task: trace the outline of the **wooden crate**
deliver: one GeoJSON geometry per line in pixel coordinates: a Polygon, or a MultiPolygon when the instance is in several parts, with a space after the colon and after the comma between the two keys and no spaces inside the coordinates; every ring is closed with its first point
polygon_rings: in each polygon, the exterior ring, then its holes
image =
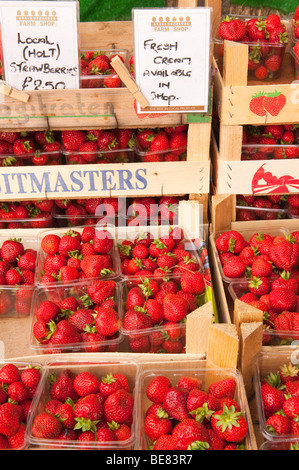
{"type": "Polygon", "coordinates": [[[258,160],[241,160],[242,150],[243,125],[227,125],[220,121],[219,130],[219,143],[217,143],[215,138],[212,134],[212,140],[211,157],[213,174],[212,175],[213,183],[217,194],[229,194],[233,195],[242,194],[264,195],[271,194],[299,193],[299,172],[298,159],[280,159],[258,160]]]}
{"type": "MultiPolygon", "coordinates": [[[[209,246],[209,256],[213,278],[213,283],[218,311],[222,318],[225,318],[227,322],[234,322],[235,318],[235,309],[241,306],[234,304],[228,292],[228,285],[223,280],[219,268],[217,253],[214,239],[216,233],[227,231],[232,229],[242,232],[249,229],[253,233],[264,230],[267,231],[274,229],[284,229],[293,231],[298,229],[298,221],[295,219],[273,220],[267,221],[260,220],[252,222],[239,222],[235,221],[235,197],[231,195],[216,195],[212,196],[211,207],[211,220],[209,246]]],[[[252,310],[254,316],[256,308],[252,310]]]]}
{"type": "Polygon", "coordinates": [[[214,88],[215,98],[221,122],[226,125],[241,125],[250,124],[254,125],[290,123],[298,123],[298,82],[295,82],[295,73],[293,68],[291,56],[288,50],[291,45],[287,46],[287,51],[282,66],[282,72],[280,77],[276,81],[264,83],[248,80],[248,45],[228,41],[224,41],[223,73],[221,73],[214,58],[214,88]],[[260,116],[250,110],[250,103],[254,96],[259,93],[272,93],[277,91],[286,97],[286,102],[280,112],[272,114],[268,112],[264,116],[260,116]]]}
{"type": "MultiPolygon", "coordinates": [[[[101,165],[89,165],[45,167],[27,167],[25,175],[22,168],[2,168],[0,179],[1,199],[8,200],[71,198],[135,196],[189,195],[191,199],[201,200],[206,209],[210,187],[210,158],[211,108],[207,114],[177,113],[137,115],[134,97],[128,89],[124,87],[116,89],[41,90],[29,91],[29,99],[27,103],[21,103],[5,95],[0,106],[0,128],[4,130],[73,129],[110,128],[144,128],[165,127],[188,124],[187,162],[179,162],[107,164],[101,165]]],[[[133,48],[133,21],[119,22],[91,22],[79,24],[80,46],[83,49],[127,48],[132,54],[133,48]]],[[[197,3],[193,0],[178,0],[177,7],[194,7],[197,3]]],[[[207,214],[203,218],[207,223],[207,214]]],[[[205,4],[213,3],[207,0],[205,4]]]]}

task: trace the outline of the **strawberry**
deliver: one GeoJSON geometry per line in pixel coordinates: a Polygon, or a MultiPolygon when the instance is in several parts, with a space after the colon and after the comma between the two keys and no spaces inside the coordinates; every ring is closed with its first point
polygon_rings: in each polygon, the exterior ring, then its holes
{"type": "Polygon", "coordinates": [[[49,414],[45,412],[40,412],[35,418],[33,422],[32,428],[32,432],[33,436],[39,439],[57,439],[60,434],[62,430],[62,425],[58,418],[49,414]]]}
{"type": "Polygon", "coordinates": [[[264,106],[265,97],[265,93],[263,92],[259,92],[252,96],[252,97],[249,103],[249,107],[252,112],[257,115],[262,117],[266,115],[268,113],[267,112],[264,106]]]}
{"type": "Polygon", "coordinates": [[[186,418],[179,423],[175,426],[172,432],[172,436],[176,445],[176,449],[181,450],[205,450],[209,449],[210,445],[209,435],[208,431],[204,426],[204,425],[190,418],[186,418]]]}
{"type": "Polygon", "coordinates": [[[231,252],[235,254],[239,254],[243,249],[246,246],[246,242],[244,238],[238,231],[231,230],[226,232],[225,232],[217,238],[215,244],[216,244],[216,248],[221,252],[231,252]]]}
{"type": "Polygon", "coordinates": [[[274,310],[277,313],[281,313],[284,311],[296,311],[297,307],[297,297],[295,293],[291,289],[283,287],[278,288],[274,289],[270,292],[269,296],[269,300],[270,308],[274,310]]]}
{"type": "Polygon", "coordinates": [[[280,313],[274,321],[274,328],[278,333],[282,332],[282,339],[284,339],[283,331],[284,332],[291,332],[292,336],[294,340],[298,340],[299,336],[297,332],[299,331],[299,315],[297,312],[283,311],[284,312],[280,313]]]}
{"type": "Polygon", "coordinates": [[[0,405],[0,433],[6,437],[11,437],[16,434],[19,428],[20,424],[20,413],[19,406],[12,403],[8,402],[0,405]]]}
{"type": "Polygon", "coordinates": [[[65,150],[70,151],[78,151],[79,147],[83,144],[86,138],[86,135],[84,131],[78,130],[69,130],[67,131],[62,131],[61,134],[62,142],[65,150]]]}
{"type": "Polygon", "coordinates": [[[81,243],[81,237],[79,233],[73,230],[70,230],[64,234],[61,238],[59,242],[59,246],[58,250],[60,254],[64,256],[68,256],[69,252],[78,251],[80,250],[81,243]]]}
{"type": "Polygon", "coordinates": [[[280,415],[281,414],[276,414],[269,417],[266,422],[266,427],[269,433],[276,435],[289,435],[291,431],[291,423],[290,419],[286,416],[280,415]]]}
{"type": "Polygon", "coordinates": [[[194,389],[200,389],[202,385],[202,380],[198,378],[184,376],[180,378],[178,383],[178,387],[183,388],[184,388],[190,391],[194,389]]]}
{"type": "Polygon", "coordinates": [[[77,394],[82,397],[91,394],[95,394],[99,392],[100,380],[94,373],[88,372],[80,372],[74,379],[73,385],[77,394]]]}
{"type": "Polygon", "coordinates": [[[186,317],[188,310],[188,305],[186,300],[182,297],[174,293],[168,293],[163,300],[163,304],[164,316],[167,321],[178,322],[182,320],[186,317]]]}
{"type": "Polygon", "coordinates": [[[272,274],[272,263],[260,255],[253,260],[251,267],[251,272],[252,276],[261,277],[270,277],[272,274]]]}
{"type": "Polygon", "coordinates": [[[168,417],[167,413],[161,408],[158,408],[156,414],[152,413],[145,417],[144,424],[144,431],[151,441],[154,442],[160,437],[165,434],[171,434],[172,428],[173,428],[172,421],[168,417]]]}
{"type": "Polygon", "coordinates": [[[293,243],[287,240],[282,240],[277,243],[273,243],[271,247],[269,252],[269,256],[271,260],[277,268],[281,269],[288,272],[297,264],[299,257],[299,246],[295,243],[293,243]]]}
{"type": "Polygon", "coordinates": [[[2,245],[1,248],[1,256],[3,260],[8,262],[10,263],[14,263],[17,259],[19,257],[24,254],[24,246],[21,241],[21,239],[12,239],[10,240],[5,240],[2,245]]]}
{"type": "Polygon", "coordinates": [[[265,295],[269,293],[271,289],[271,283],[268,277],[259,277],[253,276],[253,278],[252,279],[248,285],[248,287],[251,293],[253,293],[257,296],[265,295]]]}
{"type": "Polygon", "coordinates": [[[235,256],[228,259],[227,260],[224,264],[222,270],[223,268],[223,273],[226,277],[231,278],[239,278],[244,277],[244,276],[246,272],[246,264],[237,256],[235,256]]]}
{"type": "Polygon", "coordinates": [[[299,416],[299,398],[295,397],[290,397],[285,400],[283,404],[283,411],[286,416],[292,419],[297,418],[295,417],[299,416]]]}
{"type": "Polygon", "coordinates": [[[248,425],[246,420],[244,417],[242,412],[236,412],[234,407],[232,405],[229,409],[225,404],[223,409],[215,412],[212,416],[211,420],[211,424],[213,429],[220,438],[224,439],[228,442],[232,442],[237,443],[242,442],[246,436],[248,432],[248,425]]]}
{"type": "Polygon", "coordinates": [[[81,333],[85,330],[87,326],[91,327],[94,323],[94,321],[93,310],[89,309],[80,309],[70,314],[69,318],[68,316],[68,320],[77,331],[81,333]]]}
{"type": "Polygon", "coordinates": [[[105,307],[107,308],[102,308],[97,310],[97,314],[94,320],[97,331],[101,334],[105,336],[110,336],[108,337],[115,335],[119,331],[120,323],[119,317],[117,312],[112,308],[105,307]]]}
{"type": "Polygon", "coordinates": [[[107,266],[108,262],[106,258],[102,255],[89,255],[85,256],[83,260],[81,261],[80,266],[86,277],[91,279],[100,277],[105,274],[105,269],[109,267],[107,266]]]}
{"type": "Polygon", "coordinates": [[[172,436],[170,435],[163,435],[159,437],[154,444],[153,449],[154,450],[176,450],[176,447],[175,442],[172,436]]]}
{"type": "Polygon", "coordinates": [[[197,295],[201,294],[203,293],[205,289],[205,285],[204,278],[202,274],[198,272],[194,272],[186,271],[182,274],[181,279],[181,286],[182,290],[186,293],[197,295]]]}
{"type": "Polygon", "coordinates": [[[8,385],[14,382],[20,381],[21,377],[20,372],[17,366],[11,363],[8,363],[1,367],[0,372],[0,384],[6,384],[8,385]]]}
{"type": "Polygon", "coordinates": [[[39,304],[38,308],[36,312],[36,319],[42,321],[46,323],[50,322],[51,320],[55,320],[55,319],[60,312],[60,307],[53,302],[48,300],[45,300],[39,304]]]}
{"type": "Polygon", "coordinates": [[[104,416],[107,421],[110,422],[114,421],[121,424],[125,423],[132,418],[133,413],[134,401],[133,397],[124,389],[120,389],[108,396],[104,403],[104,416]]]}
{"type": "Polygon", "coordinates": [[[21,371],[21,379],[24,384],[29,388],[37,386],[39,384],[41,377],[41,370],[39,366],[35,367],[30,365],[21,371]]]}
{"type": "Polygon", "coordinates": [[[145,334],[141,331],[152,327],[153,323],[151,318],[141,311],[133,309],[128,309],[125,314],[123,325],[125,331],[130,335],[135,338],[140,336],[136,333],[140,330],[140,335],[142,336],[145,334]]]}
{"type": "Polygon", "coordinates": [[[264,108],[271,116],[277,116],[286,104],[286,98],[284,94],[280,92],[274,91],[276,92],[271,92],[267,93],[265,97],[263,102],[264,108]]]}
{"type": "Polygon", "coordinates": [[[264,381],[261,386],[261,398],[263,406],[264,411],[266,418],[272,415],[282,409],[283,404],[285,400],[284,392],[275,386],[272,386],[268,381],[264,381]]]}
{"type": "Polygon", "coordinates": [[[218,33],[221,38],[225,40],[236,41],[240,41],[244,38],[246,30],[244,22],[240,20],[235,18],[231,18],[227,16],[220,24],[220,25],[218,29],[218,33]]]}
{"type": "Polygon", "coordinates": [[[209,394],[210,394],[219,399],[224,398],[234,398],[234,396],[236,388],[236,382],[234,378],[230,378],[220,380],[213,383],[209,386],[209,394]]]}
{"type": "Polygon", "coordinates": [[[157,403],[162,404],[167,391],[171,387],[171,383],[169,379],[165,376],[156,376],[151,380],[147,386],[146,390],[146,394],[149,400],[153,402],[153,403],[157,403]]]}
{"type": "Polygon", "coordinates": [[[166,132],[162,130],[161,130],[156,133],[156,134],[151,142],[150,146],[150,150],[153,152],[169,150],[169,138],[166,132]]]}
{"type": "Polygon", "coordinates": [[[168,388],[164,397],[162,406],[170,418],[175,419],[181,421],[188,418],[187,402],[189,391],[183,388],[175,387],[176,386],[168,388]]]}
{"type": "Polygon", "coordinates": [[[93,430],[95,422],[103,418],[103,406],[97,394],[91,393],[90,394],[80,397],[77,401],[74,407],[74,414],[76,423],[77,423],[74,429],[93,430]]]}
{"type": "Polygon", "coordinates": [[[55,325],[53,325],[52,335],[48,343],[48,344],[52,346],[63,345],[76,344],[81,342],[81,336],[77,331],[71,324],[71,323],[66,320],[61,320],[55,325]]]}
{"type": "Polygon", "coordinates": [[[22,381],[17,381],[19,382],[14,382],[8,386],[7,390],[8,398],[14,402],[19,404],[29,399],[29,391],[27,387],[22,381]]]}
{"type": "Polygon", "coordinates": [[[22,449],[24,445],[25,439],[26,427],[25,423],[21,423],[17,432],[12,436],[7,438],[7,439],[9,446],[10,449],[16,449],[14,450],[22,449]]]}

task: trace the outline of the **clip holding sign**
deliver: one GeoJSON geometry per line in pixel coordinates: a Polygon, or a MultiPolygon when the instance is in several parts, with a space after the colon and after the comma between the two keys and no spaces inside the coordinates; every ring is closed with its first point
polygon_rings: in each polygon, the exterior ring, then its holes
{"type": "Polygon", "coordinates": [[[0,79],[0,94],[3,95],[7,96],[22,102],[27,103],[30,97],[31,96],[27,93],[23,91],[18,90],[13,87],[12,87],[4,81],[0,79]]]}
{"type": "Polygon", "coordinates": [[[147,100],[142,93],[140,89],[119,57],[116,56],[111,59],[111,64],[118,75],[129,90],[136,99],[142,108],[146,108],[149,104],[147,100]]]}

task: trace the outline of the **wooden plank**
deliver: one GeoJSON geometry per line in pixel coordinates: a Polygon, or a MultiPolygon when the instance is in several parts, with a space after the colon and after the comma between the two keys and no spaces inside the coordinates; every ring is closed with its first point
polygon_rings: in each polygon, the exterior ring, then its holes
{"type": "Polygon", "coordinates": [[[187,156],[187,161],[196,161],[201,160],[210,159],[210,151],[211,129],[211,123],[189,123],[188,128],[187,156]]]}
{"type": "Polygon", "coordinates": [[[299,171],[298,164],[296,159],[272,159],[268,160],[229,161],[218,161],[217,192],[223,195],[226,194],[246,194],[261,195],[274,194],[299,193],[299,171]]]}
{"type": "Polygon", "coordinates": [[[212,302],[208,302],[194,311],[187,315],[186,330],[186,354],[205,354],[207,350],[208,341],[208,337],[207,333],[209,329],[209,327],[213,322],[213,313],[212,302]]]}
{"type": "Polygon", "coordinates": [[[96,50],[111,49],[127,49],[130,53],[133,49],[133,21],[112,21],[110,22],[83,22],[79,23],[79,30],[80,50],[96,50]]]}
{"type": "Polygon", "coordinates": [[[219,161],[240,161],[241,159],[242,148],[243,132],[243,126],[236,125],[234,126],[229,125],[225,125],[220,121],[219,144],[219,151],[218,155],[219,161]]]}
{"type": "Polygon", "coordinates": [[[238,334],[240,334],[240,330],[243,323],[263,322],[263,311],[251,306],[244,302],[236,299],[234,303],[234,317],[233,321],[237,328],[238,334]]]}
{"type": "Polygon", "coordinates": [[[223,81],[225,87],[238,86],[247,86],[248,64],[248,45],[236,42],[230,41],[224,41],[223,71],[223,81]]]}
{"type": "Polygon", "coordinates": [[[253,379],[253,366],[256,355],[262,350],[263,332],[263,322],[253,322],[247,323],[243,322],[240,327],[240,369],[242,373],[244,384],[248,399],[254,394],[253,379]]]}
{"type": "Polygon", "coordinates": [[[210,171],[210,162],[189,162],[133,163],[92,165],[75,165],[32,167],[26,167],[26,171],[21,167],[2,167],[0,178],[1,200],[6,201],[14,200],[69,198],[85,198],[99,196],[106,197],[162,195],[172,195],[194,193],[209,193],[210,171]]]}
{"type": "Polygon", "coordinates": [[[116,88],[114,89],[45,90],[35,90],[28,92],[30,97],[27,103],[21,103],[9,97],[4,97],[0,105],[0,128],[5,129],[23,130],[28,129],[32,130],[39,129],[72,129],[81,128],[86,129],[95,128],[132,127],[160,127],[184,124],[186,116],[175,113],[169,113],[165,115],[148,115],[138,116],[135,109],[135,99],[127,88],[116,88]]]}
{"type": "Polygon", "coordinates": [[[208,333],[207,362],[211,367],[228,368],[236,369],[238,364],[239,339],[238,336],[236,326],[232,324],[214,324],[209,327],[208,333]]]}

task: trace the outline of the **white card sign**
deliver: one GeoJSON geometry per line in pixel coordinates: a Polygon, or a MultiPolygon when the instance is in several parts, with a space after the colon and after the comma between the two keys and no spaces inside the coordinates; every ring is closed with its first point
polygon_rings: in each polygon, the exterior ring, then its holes
{"type": "Polygon", "coordinates": [[[209,99],[210,51],[211,9],[203,7],[195,8],[181,8],[133,9],[134,35],[134,55],[135,79],[141,91],[150,105],[142,109],[137,103],[137,112],[142,113],[153,112],[157,113],[174,112],[207,112],[209,99]]]}
{"type": "Polygon", "coordinates": [[[9,85],[19,90],[70,89],[79,88],[79,62],[77,25],[78,21],[78,4],[76,0],[56,1],[40,1],[36,0],[14,1],[2,1],[0,3],[0,15],[3,50],[3,60],[5,80],[9,85]]]}

